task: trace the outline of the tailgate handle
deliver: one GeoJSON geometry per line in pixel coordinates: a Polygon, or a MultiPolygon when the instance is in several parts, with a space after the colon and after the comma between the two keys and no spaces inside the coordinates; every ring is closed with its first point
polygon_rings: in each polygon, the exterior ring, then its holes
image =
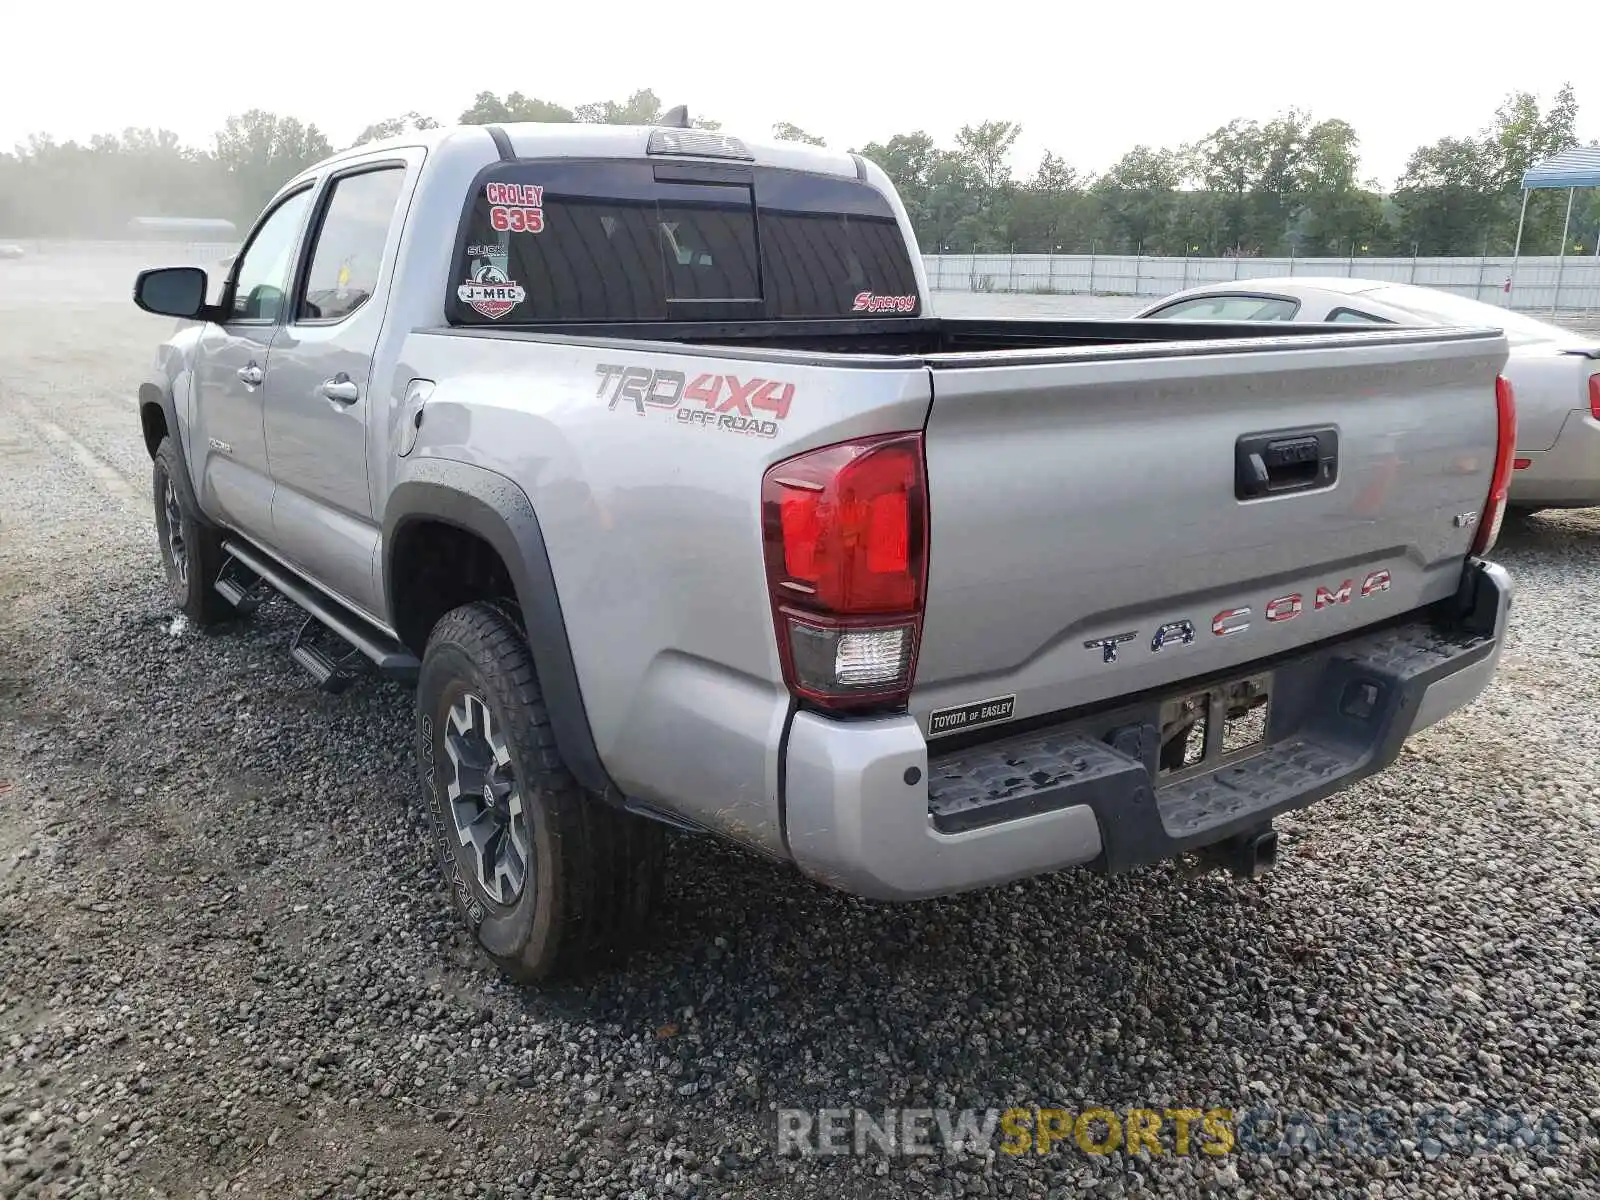
{"type": "Polygon", "coordinates": [[[1288,430],[1242,436],[1236,442],[1235,491],[1236,499],[1247,500],[1296,492],[1320,490],[1336,483],[1338,462],[1338,433],[1332,426],[1323,428],[1288,430]]]}

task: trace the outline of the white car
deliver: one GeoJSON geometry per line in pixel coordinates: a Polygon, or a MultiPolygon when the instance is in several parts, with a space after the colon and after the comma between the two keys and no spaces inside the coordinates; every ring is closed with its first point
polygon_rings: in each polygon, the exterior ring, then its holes
{"type": "Polygon", "coordinates": [[[1488,327],[1504,330],[1512,349],[1505,373],[1513,386],[1517,408],[1517,447],[1509,505],[1522,509],[1600,506],[1600,336],[1580,334],[1503,308],[1436,289],[1385,281],[1339,277],[1291,277],[1254,279],[1198,286],[1169,296],[1137,313],[1135,317],[1199,321],[1274,321],[1488,327]]]}

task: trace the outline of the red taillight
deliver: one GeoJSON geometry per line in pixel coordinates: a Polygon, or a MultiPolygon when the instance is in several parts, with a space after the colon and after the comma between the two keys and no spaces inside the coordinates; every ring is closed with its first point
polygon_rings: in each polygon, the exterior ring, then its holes
{"type": "Polygon", "coordinates": [[[1600,421],[1600,372],[1590,376],[1588,383],[1589,399],[1589,406],[1592,417],[1600,421]]]}
{"type": "Polygon", "coordinates": [[[1514,393],[1510,382],[1503,376],[1498,376],[1496,382],[1497,422],[1497,447],[1489,491],[1471,548],[1472,555],[1483,555],[1495,545],[1502,522],[1513,464],[1516,436],[1516,417],[1514,393]]]}
{"type": "Polygon", "coordinates": [[[911,688],[923,612],[928,530],[928,512],[921,433],[896,433],[827,446],[775,464],[763,475],[762,522],[767,574],[779,650],[787,685],[794,694],[832,710],[905,704],[911,688]]]}

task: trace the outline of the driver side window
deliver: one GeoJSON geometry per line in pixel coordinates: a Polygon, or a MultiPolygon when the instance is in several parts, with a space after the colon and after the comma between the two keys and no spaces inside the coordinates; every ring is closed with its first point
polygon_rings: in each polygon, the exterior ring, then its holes
{"type": "Polygon", "coordinates": [[[312,189],[307,187],[284,200],[259,227],[239,262],[229,321],[270,323],[277,320],[285,302],[293,260],[293,252],[312,194],[312,189]]]}

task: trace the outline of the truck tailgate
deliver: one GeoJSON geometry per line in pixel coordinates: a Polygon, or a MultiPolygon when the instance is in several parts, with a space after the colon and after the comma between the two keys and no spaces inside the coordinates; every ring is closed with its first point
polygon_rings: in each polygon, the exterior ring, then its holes
{"type": "Polygon", "coordinates": [[[930,356],[934,397],[925,437],[931,523],[925,623],[910,709],[930,737],[1002,719],[1053,713],[1233,668],[1367,625],[1453,594],[1490,485],[1497,440],[1495,381],[1507,357],[1507,342],[1494,330],[1407,331],[1241,341],[930,356]]]}

